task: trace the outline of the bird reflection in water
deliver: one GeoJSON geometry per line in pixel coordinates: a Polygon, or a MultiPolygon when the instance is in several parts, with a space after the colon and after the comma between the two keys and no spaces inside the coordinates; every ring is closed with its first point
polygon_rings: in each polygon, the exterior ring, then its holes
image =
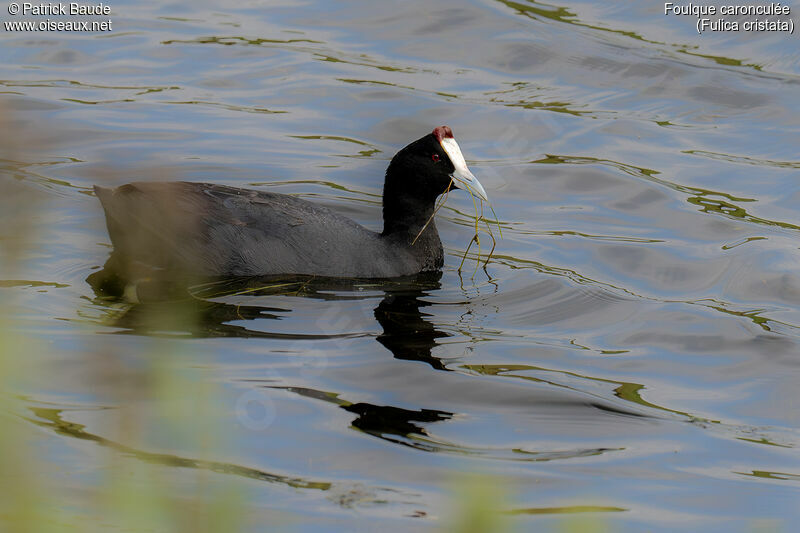
{"type": "MultiPolygon", "coordinates": [[[[422,308],[432,305],[425,301],[426,296],[440,288],[441,271],[387,280],[354,280],[298,276],[214,280],[187,288],[160,280],[141,281],[134,289],[117,284],[109,284],[108,273],[100,271],[87,279],[97,295],[97,303],[123,303],[122,295],[133,296],[137,302],[126,301],[122,311],[111,306],[104,323],[128,334],[192,336],[196,338],[217,337],[265,338],[280,340],[307,340],[363,337],[375,334],[336,330],[313,331],[311,327],[297,333],[266,331],[262,323],[255,327],[255,321],[285,319],[293,309],[270,304],[270,296],[282,296],[273,300],[285,305],[288,297],[309,298],[322,301],[349,300],[374,301],[376,294],[382,297],[372,313],[383,331],[374,338],[398,359],[423,362],[438,370],[448,370],[444,363],[431,353],[438,339],[451,335],[436,328],[422,308]]],[[[376,405],[364,402],[352,403],[330,393],[302,387],[270,386],[328,402],[356,415],[350,426],[363,432],[398,444],[427,449],[432,446],[426,442],[427,433],[422,424],[433,423],[450,419],[454,413],[433,409],[411,410],[388,405],[376,405]]]]}

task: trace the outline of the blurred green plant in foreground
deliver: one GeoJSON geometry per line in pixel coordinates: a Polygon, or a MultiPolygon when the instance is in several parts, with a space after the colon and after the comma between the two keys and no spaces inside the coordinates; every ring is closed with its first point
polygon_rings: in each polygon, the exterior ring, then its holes
{"type": "MultiPolygon", "coordinates": [[[[147,338],[148,349],[141,353],[135,369],[123,365],[108,338],[88,335],[83,355],[69,364],[87,371],[87,389],[104,391],[103,405],[94,410],[114,410],[113,421],[103,426],[103,437],[86,431],[83,425],[67,420],[70,409],[38,399],[36,382],[59,382],[58,368],[48,365],[48,355],[54,345],[24,332],[28,325],[19,318],[17,285],[37,251],[37,221],[47,208],[46,193],[25,169],[37,162],[37,155],[46,152],[45,143],[0,102],[0,277],[6,283],[0,287],[0,441],[0,531],[18,532],[105,531],[239,531],[245,526],[243,508],[245,495],[226,475],[202,468],[165,468],[164,462],[176,462],[167,455],[135,453],[156,435],[166,435],[170,446],[180,450],[185,443],[202,456],[214,457],[225,445],[217,430],[221,412],[218,386],[211,381],[191,379],[174,362],[180,347],[166,339],[147,338]],[[88,475],[84,460],[78,465],[52,459],[52,441],[66,435],[80,439],[74,447],[92,462],[88,475]]],[[[70,446],[55,457],[69,457],[70,446]]],[[[190,461],[169,466],[192,466],[190,461]]]]}

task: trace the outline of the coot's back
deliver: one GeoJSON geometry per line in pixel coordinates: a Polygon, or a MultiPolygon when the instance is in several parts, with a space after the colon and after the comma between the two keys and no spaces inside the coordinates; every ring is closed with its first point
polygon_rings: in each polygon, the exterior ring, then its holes
{"type": "Polygon", "coordinates": [[[141,182],[110,189],[95,186],[95,191],[104,208],[110,237],[118,255],[117,261],[149,266],[161,270],[199,276],[241,276],[283,274],[289,273],[347,277],[388,277],[413,273],[420,269],[399,250],[387,245],[390,241],[325,207],[289,195],[203,183],[173,182],[141,182]]]}

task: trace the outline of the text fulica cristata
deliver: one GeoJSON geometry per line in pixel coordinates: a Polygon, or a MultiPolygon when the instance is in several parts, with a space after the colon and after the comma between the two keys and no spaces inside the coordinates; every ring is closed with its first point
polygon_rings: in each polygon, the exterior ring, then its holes
{"type": "Polygon", "coordinates": [[[95,186],[95,191],[103,206],[114,251],[110,261],[124,277],[133,277],[143,269],[197,276],[246,276],[280,274],[305,274],[322,276],[375,278],[400,276],[438,269],[443,265],[443,248],[432,218],[437,197],[452,187],[467,189],[482,199],[487,199],[484,189],[468,168],[449,127],[441,126],[398,152],[391,161],[386,172],[383,195],[383,232],[373,232],[323,206],[289,195],[203,183],[171,182],[134,183],[111,189],[95,186]]]}

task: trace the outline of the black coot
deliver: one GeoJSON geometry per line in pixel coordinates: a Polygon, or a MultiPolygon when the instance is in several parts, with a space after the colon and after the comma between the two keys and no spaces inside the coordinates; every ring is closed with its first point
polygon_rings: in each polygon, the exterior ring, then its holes
{"type": "Polygon", "coordinates": [[[128,280],[151,276],[155,273],[168,273],[199,277],[303,274],[333,277],[385,278],[436,270],[443,265],[443,249],[435,224],[431,219],[437,197],[448,189],[452,179],[454,188],[466,188],[479,197],[487,199],[484,189],[468,169],[450,128],[441,126],[397,152],[386,171],[383,196],[384,232],[376,233],[320,205],[288,195],[203,183],[169,182],[133,183],[110,189],[95,186],[95,191],[103,206],[114,251],[106,266],[115,270],[115,275],[128,280]]]}

